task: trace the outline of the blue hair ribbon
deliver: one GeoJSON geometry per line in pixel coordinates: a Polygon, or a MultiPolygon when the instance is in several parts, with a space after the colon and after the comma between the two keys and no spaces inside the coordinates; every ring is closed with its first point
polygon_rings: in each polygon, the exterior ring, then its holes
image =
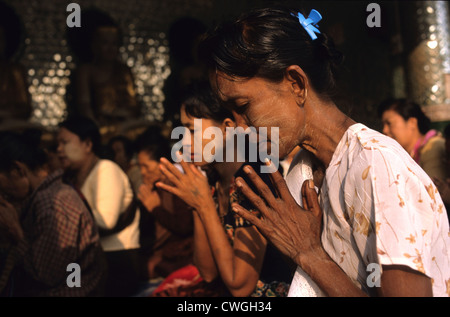
{"type": "Polygon", "coordinates": [[[307,32],[313,40],[317,39],[316,33],[320,34],[321,33],[318,29],[318,25],[317,24],[322,18],[321,14],[316,10],[314,9],[313,8],[309,14],[308,18],[305,18],[299,11],[297,15],[297,16],[295,14],[291,13],[294,17],[297,17],[298,17],[299,21],[302,26],[307,32]]]}

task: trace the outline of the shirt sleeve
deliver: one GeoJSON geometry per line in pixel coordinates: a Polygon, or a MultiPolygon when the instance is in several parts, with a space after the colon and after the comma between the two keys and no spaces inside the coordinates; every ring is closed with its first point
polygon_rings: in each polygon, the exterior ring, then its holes
{"type": "MultiPolygon", "coordinates": [[[[92,191],[90,204],[94,218],[99,227],[105,229],[112,229],[116,224],[120,214],[128,205],[125,205],[127,194],[127,189],[130,185],[129,183],[118,166],[116,166],[110,162],[103,161],[96,171],[96,175],[92,179],[88,189],[92,191]]],[[[131,202],[132,197],[131,186],[130,189],[130,196],[127,204],[131,202]]]]}

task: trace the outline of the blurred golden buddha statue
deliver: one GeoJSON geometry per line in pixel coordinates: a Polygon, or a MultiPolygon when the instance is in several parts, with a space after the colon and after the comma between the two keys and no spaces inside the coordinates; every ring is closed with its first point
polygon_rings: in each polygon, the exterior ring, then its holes
{"type": "Polygon", "coordinates": [[[138,119],[141,113],[140,106],[137,102],[133,76],[130,68],[119,59],[119,50],[121,39],[119,28],[112,19],[98,11],[82,13],[83,28],[87,25],[84,32],[90,32],[78,35],[86,37],[83,48],[90,51],[80,56],[81,63],[74,73],[72,104],[70,112],[87,116],[95,120],[100,127],[116,126],[127,121],[138,119]]]}

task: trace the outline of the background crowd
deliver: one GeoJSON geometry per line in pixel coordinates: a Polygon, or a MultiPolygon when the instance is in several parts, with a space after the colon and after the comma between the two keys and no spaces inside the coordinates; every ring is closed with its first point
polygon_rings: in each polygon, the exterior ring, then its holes
{"type": "MultiPolygon", "coordinates": [[[[260,211],[235,183],[238,178],[252,184],[242,161],[209,162],[202,156],[192,164],[173,162],[172,146],[178,141],[170,138],[171,127],[182,125],[194,136],[194,119],[202,120],[202,128],[215,127],[225,132],[227,128],[239,125],[235,111],[223,106],[208,79],[208,66],[198,53],[198,45],[207,33],[207,27],[195,19],[183,19],[173,26],[171,36],[183,43],[172,42],[171,51],[174,55],[174,70],[165,87],[166,101],[165,122],[147,123],[124,133],[118,128],[123,124],[142,117],[130,68],[118,57],[121,44],[121,30],[113,19],[99,9],[82,12],[86,27],[67,30],[68,41],[78,58],[79,63],[67,92],[67,112],[54,131],[49,132],[36,128],[11,124],[17,120],[23,122],[30,118],[32,108],[23,68],[10,60],[16,45],[10,24],[0,24],[0,112],[2,123],[9,123],[0,133],[0,295],[5,296],[216,296],[287,296],[298,264],[283,252],[252,223],[232,210],[233,203],[238,203],[260,218],[260,211]],[[81,287],[68,287],[68,266],[71,262],[80,266],[81,287]]],[[[385,100],[378,109],[382,133],[396,141],[433,181],[445,206],[445,214],[450,210],[450,124],[441,130],[434,128],[420,106],[407,98],[385,100]]],[[[290,164],[300,148],[296,146],[281,157],[280,172],[286,178],[290,164]]],[[[262,180],[274,195],[279,195],[268,175],[260,174],[262,180]]],[[[1,14],[15,15],[8,6],[1,4],[1,14]]],[[[194,159],[200,154],[192,147],[187,155],[194,159]]],[[[254,172],[265,163],[251,162],[254,172]]],[[[202,153],[209,140],[200,140],[202,153]]],[[[226,138],[219,146],[226,152],[226,138]]]]}

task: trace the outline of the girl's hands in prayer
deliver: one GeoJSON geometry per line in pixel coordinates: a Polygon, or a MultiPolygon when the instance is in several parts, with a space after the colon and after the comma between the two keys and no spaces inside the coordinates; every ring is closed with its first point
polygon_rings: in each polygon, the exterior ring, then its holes
{"type": "Polygon", "coordinates": [[[299,206],[291,195],[286,183],[278,170],[270,174],[272,182],[278,194],[278,198],[275,198],[270,189],[250,166],[245,166],[244,170],[259,192],[260,196],[254,193],[241,177],[237,178],[236,183],[243,193],[260,213],[261,217],[259,218],[249,212],[237,203],[232,204],[233,210],[242,217],[256,226],[265,237],[269,240],[283,253],[299,264],[299,257],[313,255],[316,251],[319,255],[322,250],[320,238],[321,234],[322,212],[318,202],[318,197],[312,180],[306,181],[302,185],[303,209],[299,206]]]}
{"type": "Polygon", "coordinates": [[[157,182],[156,186],[169,192],[177,196],[181,199],[188,205],[199,211],[208,203],[212,201],[211,189],[208,183],[207,177],[202,174],[192,163],[188,163],[182,160],[180,163],[185,172],[184,174],[177,169],[174,165],[165,158],[161,158],[160,162],[161,162],[160,168],[163,173],[171,184],[161,182],[157,182]]]}

